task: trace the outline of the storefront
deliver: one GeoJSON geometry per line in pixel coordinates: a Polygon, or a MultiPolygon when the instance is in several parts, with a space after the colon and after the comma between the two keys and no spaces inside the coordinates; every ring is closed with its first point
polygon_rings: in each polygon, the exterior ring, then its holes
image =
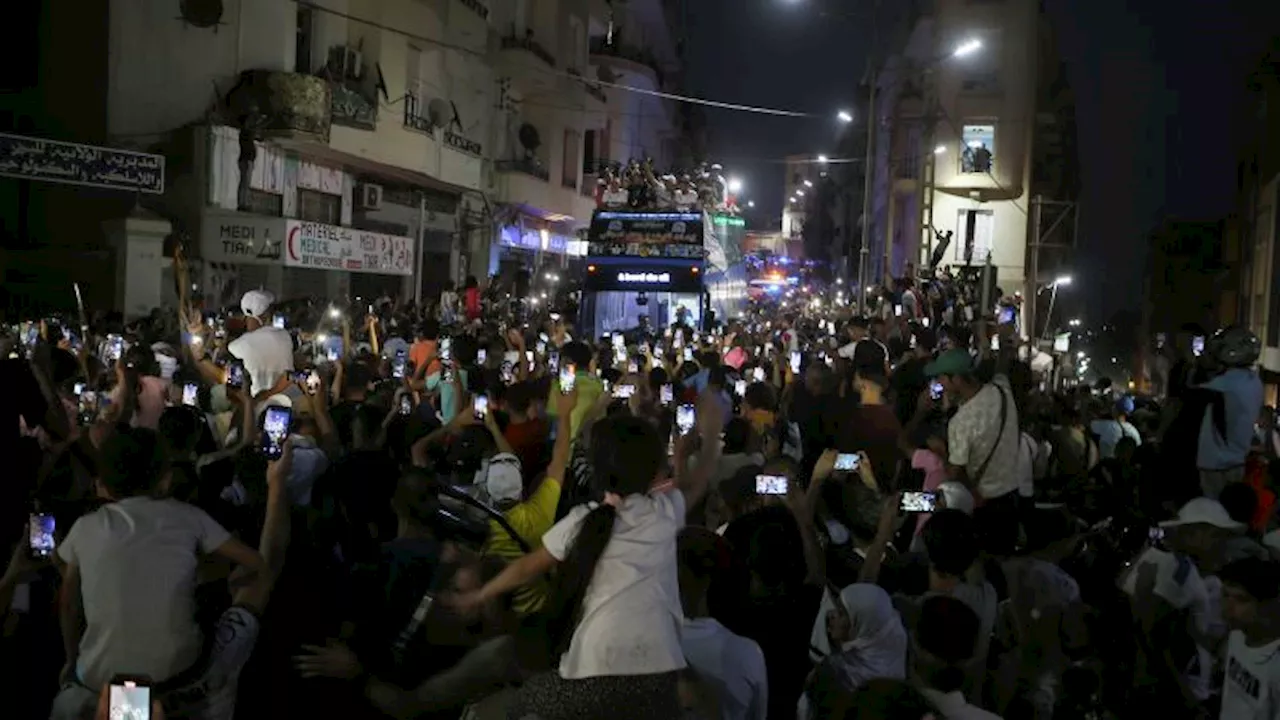
{"type": "Polygon", "coordinates": [[[269,290],[282,300],[305,296],[343,298],[351,294],[351,274],[381,277],[379,282],[361,284],[371,290],[394,295],[401,291],[404,277],[414,275],[415,242],[413,238],[286,218],[255,215],[247,213],[209,211],[202,217],[199,242],[201,267],[199,288],[210,308],[234,305],[246,290],[262,287],[269,290]]]}

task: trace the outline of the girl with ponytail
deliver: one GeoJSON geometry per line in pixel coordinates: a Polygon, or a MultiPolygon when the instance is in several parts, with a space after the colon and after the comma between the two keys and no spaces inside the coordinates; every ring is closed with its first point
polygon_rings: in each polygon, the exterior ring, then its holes
{"type": "MultiPolygon", "coordinates": [[[[700,471],[666,484],[666,442],[650,422],[636,417],[618,416],[602,419],[593,427],[590,453],[598,501],[577,506],[543,536],[540,548],[516,561],[476,593],[458,598],[454,604],[463,609],[478,607],[555,569],[550,597],[544,609],[543,628],[553,670],[531,677],[523,686],[512,717],[535,716],[545,720],[608,716],[612,720],[670,720],[679,716],[678,674],[686,665],[681,645],[682,610],[678,582],[676,538],[685,521],[686,510],[705,496],[708,474],[700,471]]],[[[721,414],[715,401],[699,403],[698,428],[704,443],[699,468],[715,468],[721,414]]]]}

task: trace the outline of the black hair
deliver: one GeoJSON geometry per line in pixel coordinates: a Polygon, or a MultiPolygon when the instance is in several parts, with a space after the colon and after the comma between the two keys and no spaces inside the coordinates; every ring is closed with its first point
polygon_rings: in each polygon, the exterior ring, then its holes
{"type": "Polygon", "coordinates": [[[749,421],[741,417],[734,417],[725,425],[723,439],[723,454],[740,454],[746,452],[752,433],[752,427],[749,421]]]}
{"type": "Polygon", "coordinates": [[[523,414],[529,410],[536,396],[534,388],[530,382],[526,381],[514,384],[502,391],[504,402],[512,412],[523,414]]]}
{"type": "Polygon", "coordinates": [[[773,412],[777,410],[777,397],[771,385],[763,382],[755,382],[748,385],[744,394],[743,402],[753,408],[773,412]]]}
{"type": "Polygon", "coordinates": [[[922,536],[931,567],[938,573],[961,578],[979,557],[979,548],[976,530],[972,517],[961,511],[953,509],[944,509],[933,514],[924,526],[922,536]]]}
{"type": "Polygon", "coordinates": [[[426,319],[417,326],[416,333],[418,336],[426,340],[438,340],[440,333],[439,322],[434,319],[426,319]]]}
{"type": "Polygon", "coordinates": [[[161,438],[157,432],[144,428],[119,427],[103,443],[99,453],[99,482],[113,498],[119,499],[153,493],[166,469],[166,459],[161,438]]]}
{"type": "Polygon", "coordinates": [[[575,364],[578,371],[584,372],[588,370],[592,357],[592,351],[588,345],[579,341],[573,341],[568,343],[561,348],[561,363],[568,362],[575,364]]]}
{"type": "Polygon", "coordinates": [[[1229,584],[1242,588],[1257,601],[1266,602],[1280,598],[1280,566],[1274,561],[1250,557],[1230,562],[1219,571],[1218,578],[1224,584],[1229,584]]]}
{"type": "Polygon", "coordinates": [[[1258,508],[1258,496],[1252,487],[1245,483],[1230,483],[1221,492],[1219,501],[1232,520],[1251,525],[1258,508]]]}
{"type": "Polygon", "coordinates": [[[649,387],[656,390],[671,381],[665,368],[658,366],[651,369],[648,375],[649,387]]]}
{"type": "MultiPolygon", "coordinates": [[[[616,415],[600,420],[593,426],[590,453],[594,490],[603,493],[614,493],[624,498],[648,491],[665,459],[665,448],[655,428],[643,419],[616,415]]],[[[582,614],[582,603],[600,560],[611,538],[618,508],[602,502],[583,517],[577,533],[556,575],[548,601],[549,637],[554,651],[551,657],[559,657],[568,647],[582,614]]]]}
{"type": "Polygon", "coordinates": [[[936,691],[947,693],[961,689],[966,681],[966,674],[963,665],[974,657],[980,632],[980,621],[976,613],[962,601],[949,596],[931,596],[923,602],[915,634],[916,641],[920,648],[939,660],[940,667],[927,668],[925,681],[936,691]]]}
{"type": "Polygon", "coordinates": [[[392,500],[392,507],[396,514],[421,527],[433,527],[440,505],[435,477],[428,472],[419,468],[413,468],[402,476],[396,486],[392,500]]]}
{"type": "Polygon", "coordinates": [[[203,433],[207,427],[201,414],[191,408],[184,406],[175,406],[164,409],[158,421],[157,429],[171,454],[194,451],[203,433]]]}

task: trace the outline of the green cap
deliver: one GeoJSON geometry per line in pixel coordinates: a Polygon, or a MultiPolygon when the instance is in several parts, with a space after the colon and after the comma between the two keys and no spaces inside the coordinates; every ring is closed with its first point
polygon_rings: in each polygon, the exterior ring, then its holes
{"type": "Polygon", "coordinates": [[[943,375],[964,375],[972,372],[974,368],[973,360],[966,349],[954,348],[941,353],[935,360],[926,365],[924,372],[927,376],[932,377],[943,375]]]}

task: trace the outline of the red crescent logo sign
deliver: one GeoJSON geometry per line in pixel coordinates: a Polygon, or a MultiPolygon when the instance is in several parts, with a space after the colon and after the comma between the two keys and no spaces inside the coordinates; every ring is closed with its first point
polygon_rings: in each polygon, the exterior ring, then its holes
{"type": "Polygon", "coordinates": [[[302,227],[299,225],[295,225],[289,230],[287,241],[287,245],[290,258],[295,261],[299,260],[299,257],[296,252],[294,245],[296,236],[302,227]]]}

